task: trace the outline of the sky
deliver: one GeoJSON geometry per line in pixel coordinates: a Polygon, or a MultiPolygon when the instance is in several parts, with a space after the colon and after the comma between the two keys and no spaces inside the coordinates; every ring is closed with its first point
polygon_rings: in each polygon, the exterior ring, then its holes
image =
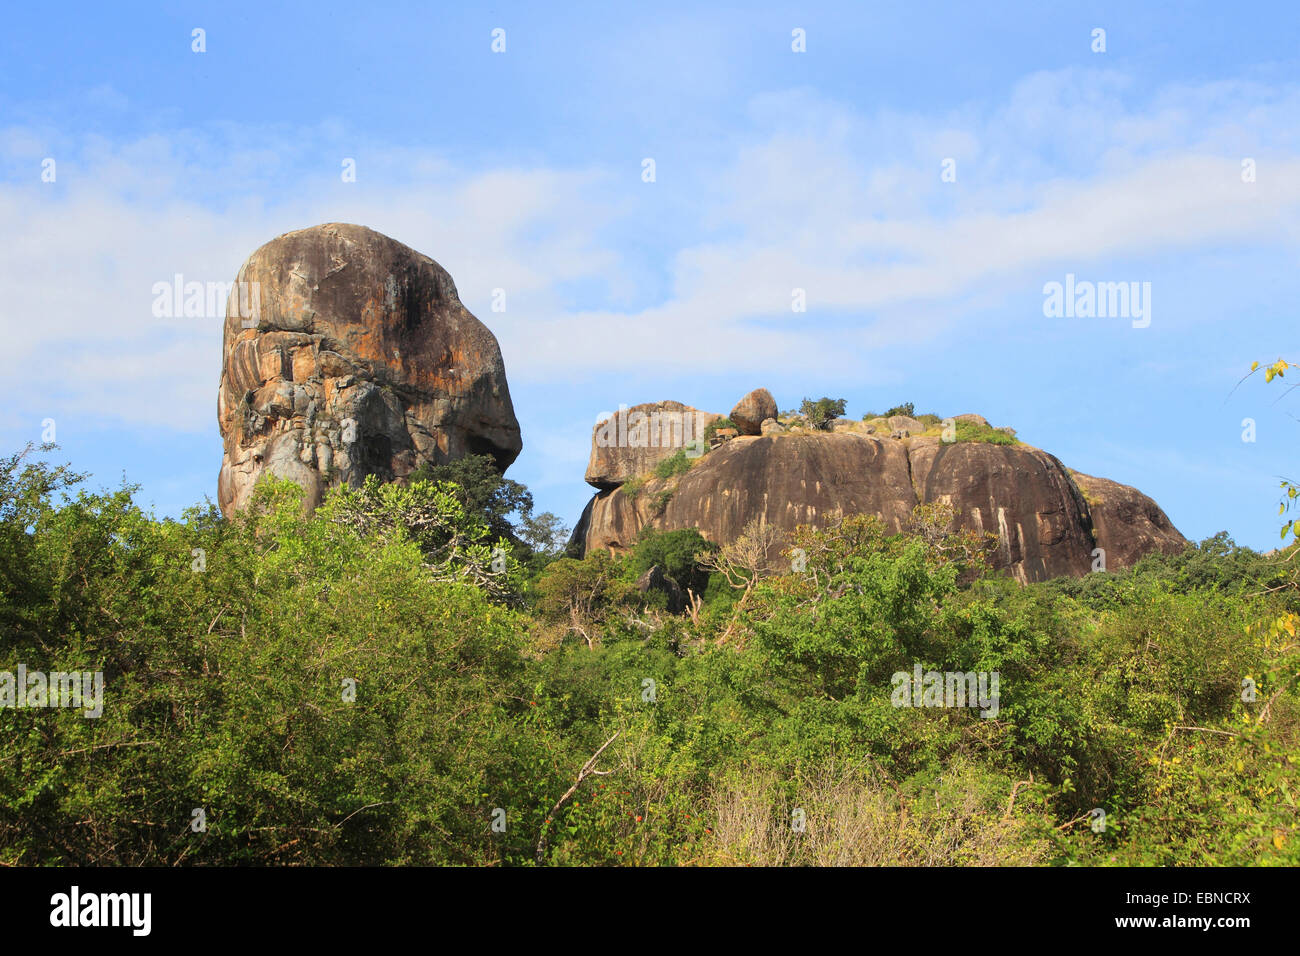
{"type": "Polygon", "coordinates": [[[1278,543],[1278,481],[1296,474],[1300,396],[1247,374],[1253,361],[1300,360],[1300,6],[1288,0],[1231,9],[1220,3],[953,3],[647,4],[349,4],[318,2],[13,5],[0,44],[0,455],[55,433],[58,453],[102,487],[138,483],[140,501],[167,516],[216,496],[222,319],[155,317],[153,285],[173,278],[229,283],[252,251],[281,233],[333,220],[367,225],[432,257],[451,273],[464,303],[499,339],[525,449],[508,473],[571,526],[593,491],[581,480],[599,412],[666,398],[724,414],[751,388],[768,387],[785,410],[807,397],[845,397],[852,418],[904,403],[944,416],[976,411],[1080,471],[1137,486],[1193,541],[1221,532],[1262,551],[1278,543]],[[1145,314],[1048,314],[1046,288],[1071,283],[1138,283],[1145,314]],[[493,289],[505,289],[505,311],[493,312],[493,289]]]}

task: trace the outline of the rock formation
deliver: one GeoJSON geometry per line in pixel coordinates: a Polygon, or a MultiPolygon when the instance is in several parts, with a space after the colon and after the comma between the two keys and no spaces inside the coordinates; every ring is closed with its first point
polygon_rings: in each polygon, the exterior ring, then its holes
{"type": "Polygon", "coordinates": [[[761,433],[762,422],[769,419],[775,419],[778,413],[778,407],[771,393],[765,387],[750,392],[739,401],[728,416],[742,435],[757,435],[761,433]]]}
{"type": "MultiPolygon", "coordinates": [[[[991,563],[1025,582],[1092,571],[1095,548],[1105,549],[1107,570],[1117,570],[1154,551],[1177,552],[1187,543],[1156,504],[1133,488],[1068,471],[1053,455],[1027,445],[970,441],[944,442],[941,427],[898,416],[875,424],[837,420],[834,430],[818,431],[799,426],[785,432],[777,422],[761,423],[762,436],[740,436],[707,453],[683,474],[665,479],[644,475],[631,492],[609,477],[586,507],[574,535],[584,549],[603,548],[619,551],[630,547],[643,526],[663,531],[696,527],[709,541],[733,541],[755,518],[786,533],[802,523],[821,527],[841,515],[867,513],[879,516],[892,531],[903,529],[917,504],[943,502],[952,506],[958,527],[995,534],[998,542],[991,563]]],[[[964,420],[987,427],[985,420],[969,414],[964,420]]]]}
{"type": "Polygon", "coordinates": [[[356,486],[370,473],[387,480],[403,477],[425,462],[442,463],[470,454],[491,454],[502,471],[519,455],[522,445],[497,340],[460,302],[453,280],[435,261],[390,238],[358,225],[330,223],[281,235],[253,253],[238,272],[236,290],[253,290],[253,295],[231,295],[224,327],[224,359],[218,398],[218,420],[225,447],[218,488],[219,505],[227,515],[244,506],[259,476],[268,472],[300,483],[313,507],[328,487],[342,482],[356,486]]]}

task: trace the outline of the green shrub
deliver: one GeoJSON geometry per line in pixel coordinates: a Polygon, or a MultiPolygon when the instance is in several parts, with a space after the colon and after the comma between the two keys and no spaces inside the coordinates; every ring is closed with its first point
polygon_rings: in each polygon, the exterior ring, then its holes
{"type": "Polygon", "coordinates": [[[977,442],[1008,446],[1021,444],[1018,439],[1001,430],[969,421],[955,421],[955,436],[957,442],[977,442]]]}
{"type": "Polygon", "coordinates": [[[631,580],[637,579],[653,565],[658,565],[684,589],[690,588],[698,594],[703,594],[708,584],[708,572],[699,564],[702,557],[717,551],[717,547],[692,528],[661,532],[647,526],[641,530],[627,562],[626,575],[631,580]]]}
{"type": "Polygon", "coordinates": [[[905,535],[866,515],[790,535],[807,566],[756,570],[727,583],[744,552],[719,550],[693,529],[642,532],[625,558],[602,551],[553,561],[538,573],[527,613],[495,593],[490,523],[447,482],[335,489],[312,515],[304,513],[300,488],[271,478],[259,485],[249,509],[226,520],[211,504],[162,521],[138,508],[131,488],[88,493],[74,473],[16,455],[0,463],[0,669],[102,671],[105,710],[96,720],[64,708],[0,707],[0,862],[22,865],[534,865],[568,865],[1300,865],[1295,776],[1300,757],[1300,605],[1285,553],[1267,558],[1218,535],[1175,555],[1150,555],[1128,570],[1028,585],[982,571],[973,539],[946,532],[942,514],[918,511],[905,535]],[[893,676],[923,670],[1000,673],[996,720],[966,708],[895,707],[893,676]],[[686,615],[667,615],[633,588],[636,577],[654,564],[705,600],[686,615]],[[207,833],[188,829],[196,806],[206,808],[207,833]],[[507,831],[492,832],[495,808],[508,810],[507,831]],[[795,837],[793,810],[805,810],[809,829],[795,837]],[[595,774],[570,788],[601,746],[595,774]],[[1104,831],[1089,828],[1092,808],[1106,810],[1104,831]]]}
{"type": "Polygon", "coordinates": [[[671,456],[660,461],[654,469],[655,477],[662,479],[668,479],[685,473],[692,467],[694,460],[688,457],[683,449],[679,449],[671,456]]]}
{"type": "Polygon", "coordinates": [[[704,449],[707,453],[709,447],[709,443],[713,438],[718,430],[724,428],[737,428],[736,424],[728,417],[724,416],[711,422],[705,427],[704,434],[704,449]]]}

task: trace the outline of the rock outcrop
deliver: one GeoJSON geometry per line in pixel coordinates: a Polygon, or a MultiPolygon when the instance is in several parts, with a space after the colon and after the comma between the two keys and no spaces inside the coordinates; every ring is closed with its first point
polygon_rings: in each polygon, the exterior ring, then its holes
{"type": "Polygon", "coordinates": [[[313,507],[328,487],[342,482],[356,486],[370,473],[387,480],[405,476],[425,462],[442,463],[470,454],[490,454],[503,471],[519,454],[522,444],[498,344],[492,333],[461,304],[452,278],[436,261],[363,226],[332,223],[284,234],[255,251],[238,272],[236,290],[254,289],[255,315],[232,293],[224,328],[224,360],[218,399],[218,420],[225,447],[218,488],[219,504],[226,515],[244,506],[259,476],[268,472],[302,484],[313,507]]]}
{"type": "Polygon", "coordinates": [[[663,531],[694,527],[715,543],[733,540],[755,519],[786,533],[803,523],[822,527],[839,516],[863,513],[878,515],[893,532],[905,528],[917,504],[944,503],[952,506],[958,527],[993,534],[998,541],[991,562],[1025,583],[1092,571],[1095,548],[1104,548],[1109,571],[1130,565],[1147,552],[1178,552],[1186,543],[1154,501],[1132,488],[1068,471],[1054,456],[1025,444],[997,444],[975,441],[943,442],[939,428],[910,419],[889,421],[890,431],[882,433],[871,423],[847,421],[830,432],[799,428],[782,432],[770,422],[760,436],[741,436],[716,447],[681,475],[663,479],[645,475],[629,490],[612,483],[603,486],[584,511],[574,536],[584,549],[627,550],[645,525],[663,531]]]}
{"type": "Polygon", "coordinates": [[[908,441],[908,455],[917,502],[946,502],[956,509],[963,528],[996,533],[998,541],[994,566],[1008,568],[1021,581],[1035,581],[1090,571],[1094,543],[1087,503],[1060,462],[1052,455],[1030,446],[1010,446],[973,442],[946,443],[930,436],[908,441]]]}

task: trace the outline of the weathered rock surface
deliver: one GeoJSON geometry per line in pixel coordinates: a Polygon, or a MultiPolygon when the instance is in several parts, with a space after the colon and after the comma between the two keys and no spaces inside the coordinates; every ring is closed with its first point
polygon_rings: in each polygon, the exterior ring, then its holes
{"type": "Polygon", "coordinates": [[[453,280],[434,260],[363,226],[332,223],[284,234],[256,250],[238,271],[237,282],[257,284],[259,313],[249,320],[232,295],[224,327],[224,361],[218,397],[218,420],[225,447],[218,488],[219,504],[226,515],[244,506],[259,476],[270,473],[294,480],[306,488],[308,505],[315,505],[329,486],[340,483],[358,485],[370,473],[387,480],[404,476],[425,462],[442,463],[470,454],[490,454],[504,471],[523,447],[496,338],[460,302],[453,280]]]}
{"type": "Polygon", "coordinates": [[[900,439],[865,434],[862,430],[802,431],[737,438],[711,452],[680,477],[647,480],[634,496],[619,488],[605,488],[588,503],[574,535],[586,548],[627,549],[646,524],[663,531],[694,527],[713,542],[733,541],[754,518],[787,533],[800,524],[823,526],[841,514],[877,514],[892,531],[903,529],[917,503],[950,503],[959,527],[992,533],[998,539],[991,563],[1025,582],[1090,572],[1093,548],[1106,548],[1108,570],[1123,568],[1152,550],[1175,551],[1186,543],[1156,504],[1133,488],[1086,476],[1072,476],[1053,455],[1025,445],[1007,446],[973,442],[945,443],[933,435],[900,439]],[[665,507],[663,491],[672,491],[665,507]]]}
{"type": "Polygon", "coordinates": [[[718,413],[705,412],[675,401],[661,401],[624,408],[599,422],[593,429],[591,453],[585,479],[589,484],[601,489],[614,488],[633,477],[653,471],[656,464],[683,449],[694,455],[702,454],[704,429],[712,422],[722,417],[718,413]]]}
{"type": "Polygon", "coordinates": [[[847,433],[795,433],[760,437],[742,436],[722,445],[677,479],[649,479],[634,497],[621,489],[604,490],[594,498],[575,533],[590,548],[627,549],[645,524],[664,530],[697,526],[710,541],[734,540],[751,520],[758,518],[782,530],[791,530],[803,523],[817,524],[835,514],[877,513],[896,530],[910,516],[915,500],[910,481],[906,450],[901,443],[847,433]],[[671,499],[656,518],[656,493],[674,487],[671,499]]]}
{"type": "Polygon", "coordinates": [[[779,412],[775,399],[767,389],[761,388],[752,391],[742,398],[732,410],[729,416],[742,435],[760,435],[763,421],[770,419],[775,419],[779,412]]]}
{"type": "Polygon", "coordinates": [[[1106,479],[1073,472],[1072,476],[1088,502],[1096,535],[1097,546],[1105,550],[1107,569],[1129,566],[1148,553],[1178,554],[1187,542],[1155,502],[1137,489],[1106,479]]]}
{"type": "Polygon", "coordinates": [[[957,512],[959,524],[967,529],[995,533],[998,540],[994,566],[1008,568],[1020,581],[1037,581],[1059,576],[1082,574],[1090,570],[1093,541],[1087,505],[1058,459],[1036,448],[971,442],[949,443],[923,438],[910,443],[909,456],[917,501],[950,503],[957,512]]]}

